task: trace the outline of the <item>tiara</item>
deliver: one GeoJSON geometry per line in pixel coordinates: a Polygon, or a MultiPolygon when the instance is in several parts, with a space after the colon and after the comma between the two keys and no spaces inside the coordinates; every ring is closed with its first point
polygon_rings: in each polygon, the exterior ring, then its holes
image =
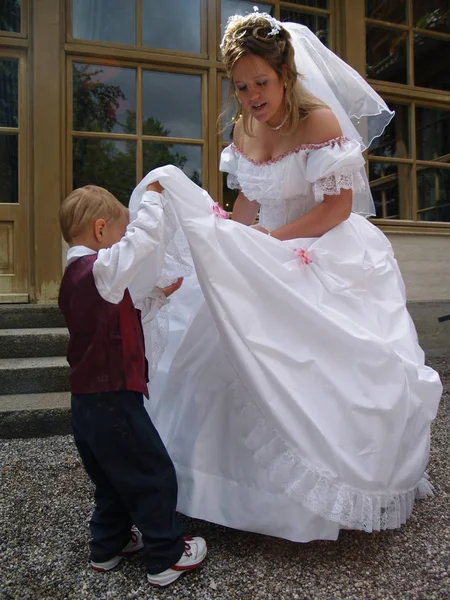
{"type": "Polygon", "coordinates": [[[254,13],[253,14],[263,18],[266,19],[272,28],[268,35],[273,36],[277,35],[281,30],[281,28],[279,22],[269,14],[267,13],[263,13],[259,12],[259,10],[258,6],[253,6],[254,13]]]}
{"type": "MultiPolygon", "coordinates": [[[[258,6],[253,6],[253,15],[266,19],[271,27],[270,33],[269,31],[268,36],[274,36],[281,32],[281,28],[279,23],[276,19],[266,12],[264,13],[259,12],[258,6]]],[[[226,25],[225,29],[234,21],[241,19],[243,15],[236,14],[229,17],[226,25]]],[[[223,40],[219,47],[223,50],[224,45],[223,40]]]]}

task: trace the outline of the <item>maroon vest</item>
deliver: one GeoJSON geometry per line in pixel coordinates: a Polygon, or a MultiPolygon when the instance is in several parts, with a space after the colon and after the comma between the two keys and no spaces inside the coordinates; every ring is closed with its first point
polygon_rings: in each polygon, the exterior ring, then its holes
{"type": "Polygon", "coordinates": [[[77,394],[85,394],[129,390],[143,393],[148,398],[148,366],[146,358],[140,311],[135,309],[128,288],[119,304],[110,303],[103,299],[98,292],[94,281],[93,268],[97,255],[88,255],[75,260],[68,265],[64,273],[59,294],[59,306],[64,316],[70,335],[67,357],[70,367],[71,392],[77,394]]]}

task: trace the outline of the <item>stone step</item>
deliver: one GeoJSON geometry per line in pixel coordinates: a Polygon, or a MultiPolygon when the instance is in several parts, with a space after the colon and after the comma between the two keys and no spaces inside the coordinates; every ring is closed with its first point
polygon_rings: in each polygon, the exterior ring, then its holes
{"type": "Polygon", "coordinates": [[[67,329],[62,327],[54,328],[5,329],[0,330],[0,359],[5,358],[19,358],[42,357],[65,356],[69,337],[67,329]]]}
{"type": "Polygon", "coordinates": [[[66,435],[71,432],[70,419],[70,392],[55,392],[52,393],[18,394],[12,395],[0,395],[0,439],[43,437],[51,435],[66,435]]]}
{"type": "Polygon", "coordinates": [[[46,328],[65,327],[65,323],[62,315],[57,305],[18,305],[6,304],[0,306],[0,329],[38,328],[46,328]]]}
{"type": "Polygon", "coordinates": [[[26,394],[69,391],[69,367],[65,357],[39,357],[37,358],[12,358],[0,360],[0,393],[4,395],[17,394],[26,394]]]}

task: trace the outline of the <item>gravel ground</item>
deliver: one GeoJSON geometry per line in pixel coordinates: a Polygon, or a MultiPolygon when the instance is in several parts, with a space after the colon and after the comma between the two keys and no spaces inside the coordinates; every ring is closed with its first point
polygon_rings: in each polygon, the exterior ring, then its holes
{"type": "Polygon", "coordinates": [[[186,518],[186,530],[205,536],[209,545],[209,558],[199,571],[184,576],[170,587],[159,590],[147,586],[144,568],[138,557],[125,559],[118,570],[105,574],[95,573],[86,567],[89,536],[88,523],[92,507],[92,487],[80,464],[71,436],[0,441],[1,486],[0,497],[0,600],[127,599],[283,600],[288,599],[337,600],[341,599],[406,600],[450,599],[450,469],[448,455],[450,444],[450,360],[434,360],[433,365],[442,374],[446,389],[432,433],[432,447],[429,473],[436,490],[435,498],[418,502],[411,519],[401,530],[368,535],[360,532],[343,532],[338,541],[301,544],[237,531],[186,518]]]}

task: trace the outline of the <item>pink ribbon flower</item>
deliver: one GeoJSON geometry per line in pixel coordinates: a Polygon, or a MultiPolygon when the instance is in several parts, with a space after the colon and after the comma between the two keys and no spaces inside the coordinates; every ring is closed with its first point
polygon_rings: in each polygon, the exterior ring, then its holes
{"type": "Polygon", "coordinates": [[[218,203],[214,203],[212,210],[213,213],[216,217],[224,219],[229,219],[229,215],[228,212],[223,209],[218,203]]]}
{"type": "Polygon", "coordinates": [[[300,258],[303,264],[308,264],[312,263],[312,260],[307,250],[303,248],[299,248],[301,249],[294,249],[295,254],[300,258]]]}

